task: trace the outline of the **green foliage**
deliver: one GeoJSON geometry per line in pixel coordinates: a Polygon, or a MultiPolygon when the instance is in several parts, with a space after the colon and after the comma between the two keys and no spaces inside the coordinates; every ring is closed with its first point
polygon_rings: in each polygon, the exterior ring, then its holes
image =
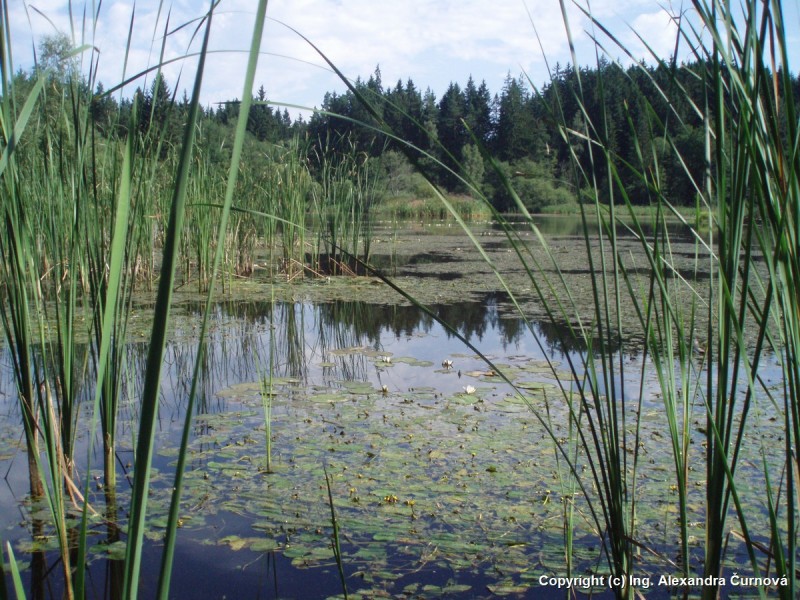
{"type": "Polygon", "coordinates": [[[62,32],[44,36],[40,42],[36,62],[38,71],[47,73],[49,77],[59,82],[66,82],[71,78],[79,73],[79,60],[75,54],[71,37],[62,32]]]}
{"type": "Polygon", "coordinates": [[[414,192],[416,187],[415,180],[416,173],[413,166],[406,156],[398,151],[392,150],[388,150],[381,156],[381,163],[383,171],[383,178],[387,193],[392,196],[395,196],[414,192]]]}
{"type": "MultiPolygon", "coordinates": [[[[0,130],[0,187],[4,188],[0,205],[0,273],[4,292],[0,301],[0,318],[5,345],[10,349],[26,447],[31,500],[43,508],[30,524],[36,537],[52,537],[58,568],[45,576],[44,554],[36,551],[32,559],[35,587],[51,576],[65,598],[85,597],[87,565],[93,557],[90,540],[99,532],[90,530],[91,514],[98,510],[109,542],[122,542],[121,533],[128,528],[126,560],[111,567],[109,585],[118,597],[136,597],[147,507],[154,417],[159,401],[159,377],[176,267],[182,258],[181,231],[187,188],[199,185],[193,162],[196,149],[193,139],[201,112],[199,94],[205,45],[200,60],[193,99],[178,105],[159,72],[147,93],[138,92],[133,100],[117,104],[99,82],[72,71],[75,52],[66,38],[45,41],[38,69],[11,77],[3,61],[0,130]],[[150,365],[143,390],[135,389],[126,363],[128,355],[127,326],[134,288],[153,279],[157,251],[161,262],[160,290],[149,348],[150,365]],[[117,407],[135,395],[140,414],[137,449],[135,490],[125,511],[116,504],[117,407]],[[75,440],[77,431],[86,431],[86,457],[78,456],[75,440]],[[93,473],[99,472],[103,494],[88,496],[93,473]],[[95,451],[97,424],[102,434],[102,454],[95,451]]],[[[236,158],[244,133],[243,122],[232,154],[232,179],[238,172],[236,158]]],[[[162,580],[167,589],[171,558],[166,552],[162,561],[162,580]]],[[[10,52],[11,40],[2,38],[4,57],[10,52]]],[[[209,236],[208,247],[220,249],[222,244],[209,236]]],[[[7,2],[0,0],[0,14],[8,14],[7,2]]],[[[224,239],[225,211],[218,238],[224,239]]],[[[173,519],[167,532],[178,529],[173,519]]],[[[187,410],[187,424],[194,413],[187,410]]]]}
{"type": "Polygon", "coordinates": [[[484,179],[485,169],[483,158],[478,147],[472,143],[463,147],[463,161],[463,170],[467,180],[477,189],[480,189],[484,179]]]}
{"type": "Polygon", "coordinates": [[[317,244],[327,263],[319,266],[322,271],[337,274],[359,271],[358,265],[353,262],[355,258],[367,263],[370,255],[372,222],[371,213],[373,206],[381,201],[384,191],[383,169],[379,160],[357,150],[356,141],[348,140],[327,141],[325,150],[317,156],[317,169],[320,174],[321,184],[315,188],[314,205],[316,216],[321,226],[317,244]]]}
{"type": "Polygon", "coordinates": [[[565,188],[556,186],[551,167],[547,163],[537,162],[530,159],[521,159],[510,164],[506,162],[496,163],[497,170],[493,170],[488,174],[485,189],[487,195],[498,210],[504,211],[516,209],[515,200],[506,182],[511,182],[514,192],[528,211],[534,213],[539,212],[548,207],[554,207],[574,205],[576,201],[575,195],[565,188]]]}

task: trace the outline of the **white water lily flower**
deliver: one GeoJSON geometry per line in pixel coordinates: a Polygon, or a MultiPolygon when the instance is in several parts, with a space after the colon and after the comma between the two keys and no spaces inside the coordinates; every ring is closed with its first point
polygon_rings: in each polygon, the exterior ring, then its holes
{"type": "Polygon", "coordinates": [[[463,388],[466,394],[470,395],[474,393],[476,390],[476,388],[470,385],[466,385],[468,386],[464,386],[463,388]]]}

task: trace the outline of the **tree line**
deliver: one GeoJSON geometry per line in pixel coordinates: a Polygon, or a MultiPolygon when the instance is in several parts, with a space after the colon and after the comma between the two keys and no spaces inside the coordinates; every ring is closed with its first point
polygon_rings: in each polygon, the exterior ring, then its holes
{"type": "MultiPolygon", "coordinates": [[[[550,81],[536,89],[523,76],[506,78],[501,90],[493,94],[486,84],[469,77],[464,85],[452,81],[439,99],[430,88],[422,91],[411,78],[385,86],[378,66],[367,80],[357,79],[348,91],[325,93],[319,110],[306,121],[271,106],[264,86],[259,87],[246,123],[250,138],[244,152],[263,161],[264,144],[281,145],[294,138],[303,139],[310,159],[345,146],[381,163],[390,195],[424,195],[426,187],[416,171],[423,170],[430,179],[450,193],[470,194],[477,187],[501,212],[514,207],[504,182],[509,180],[529,211],[577,201],[581,195],[570,156],[574,154],[585,170],[620,178],[632,203],[647,205],[654,180],[676,205],[691,205],[705,165],[704,119],[712,112],[710,99],[704,98],[700,74],[707,66],[701,62],[686,64],[633,65],[627,68],[602,59],[595,67],[554,66],[550,81]],[[623,168],[612,172],[604,168],[604,154],[593,151],[566,130],[581,131],[588,126],[612,149],[623,168]],[[640,147],[657,148],[654,156],[639,156],[640,147]],[[651,172],[653,179],[643,180],[641,172],[651,172]]],[[[157,75],[146,89],[137,88],[132,97],[118,100],[99,84],[93,92],[77,87],[90,100],[93,125],[103,136],[126,135],[132,126],[143,139],[143,149],[166,157],[179,143],[189,103],[185,91],[180,99],[163,76],[157,75]]],[[[225,163],[240,105],[236,99],[203,108],[198,139],[212,162],[225,163]]],[[[55,90],[62,81],[76,78],[68,62],[56,60],[65,51],[57,41],[46,40],[41,49],[42,65],[47,66],[55,90]]],[[[32,84],[36,72],[17,72],[16,90],[32,84]]],[[[610,189],[606,181],[599,181],[599,190],[610,189]]],[[[795,87],[800,89],[800,78],[791,78],[795,87]]]]}

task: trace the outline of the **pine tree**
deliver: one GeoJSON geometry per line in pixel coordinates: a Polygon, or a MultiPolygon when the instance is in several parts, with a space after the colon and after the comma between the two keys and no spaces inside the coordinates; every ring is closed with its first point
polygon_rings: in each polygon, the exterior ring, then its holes
{"type": "Polygon", "coordinates": [[[460,157],[462,148],[466,139],[465,130],[462,123],[466,110],[462,93],[458,84],[451,82],[448,88],[438,104],[438,116],[437,129],[440,142],[449,153],[456,157],[460,157]]]}
{"type": "Polygon", "coordinates": [[[470,76],[464,90],[465,120],[467,126],[472,133],[484,146],[488,147],[491,141],[492,130],[491,95],[485,81],[482,81],[480,86],[476,87],[472,77],[470,76]]]}
{"type": "Polygon", "coordinates": [[[274,138],[275,125],[272,110],[266,103],[268,97],[262,84],[254,98],[254,102],[251,106],[248,116],[247,126],[247,130],[260,141],[274,138]]]}
{"type": "Polygon", "coordinates": [[[529,98],[524,81],[512,78],[509,72],[501,94],[499,98],[496,129],[494,139],[494,151],[500,160],[512,161],[530,155],[534,150],[534,142],[536,135],[533,111],[529,103],[529,98]]]}

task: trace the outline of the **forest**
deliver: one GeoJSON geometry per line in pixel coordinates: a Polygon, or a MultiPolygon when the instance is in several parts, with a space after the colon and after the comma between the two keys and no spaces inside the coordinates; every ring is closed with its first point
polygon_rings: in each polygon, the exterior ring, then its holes
{"type": "MultiPolygon", "coordinates": [[[[704,98],[700,74],[707,68],[702,61],[686,64],[634,65],[626,68],[602,58],[595,67],[553,66],[550,81],[536,88],[523,74],[515,78],[509,73],[501,90],[494,92],[471,77],[463,85],[453,81],[439,98],[431,88],[422,91],[410,77],[393,85],[383,82],[379,65],[367,79],[357,78],[345,93],[327,92],[308,122],[274,106],[268,91],[261,85],[254,96],[247,122],[248,137],[244,147],[245,164],[258,165],[275,158],[275,149],[298,141],[312,173],[319,179],[324,155],[343,150],[379,164],[381,199],[413,200],[433,195],[420,172],[448,193],[465,196],[485,195],[499,212],[510,211],[514,204],[504,180],[508,181],[530,212],[563,212],[581,200],[581,190],[575,189],[573,168],[599,175],[598,188],[605,203],[612,201],[605,157],[569,140],[557,123],[566,123],[579,132],[590,122],[598,139],[615,154],[619,165],[640,165],[639,148],[648,148],[652,156],[644,157],[660,192],[676,206],[693,206],[704,163],[703,115],[713,118],[713,99],[704,98]]],[[[135,122],[145,153],[157,145],[159,158],[166,159],[171,148],[178,148],[190,101],[158,73],[144,90],[139,86],[131,97],[121,97],[98,82],[93,93],[84,85],[65,85],[79,71],[65,58],[69,41],[55,37],[42,42],[40,69],[49,69],[52,85],[43,113],[59,114],[66,92],[84,94],[96,133],[107,138],[122,137],[135,122]],[[130,120],[134,103],[138,106],[136,119],[130,120]]],[[[226,165],[241,101],[231,99],[201,108],[197,145],[211,165],[226,165]]],[[[632,205],[650,204],[652,187],[633,169],[614,172],[632,205]]],[[[18,71],[14,88],[24,91],[32,86],[37,73],[18,71]]],[[[41,133],[29,137],[27,144],[59,144],[50,133],[45,141],[41,133]]],[[[791,76],[793,96],[798,97],[800,78],[791,76]]]]}

